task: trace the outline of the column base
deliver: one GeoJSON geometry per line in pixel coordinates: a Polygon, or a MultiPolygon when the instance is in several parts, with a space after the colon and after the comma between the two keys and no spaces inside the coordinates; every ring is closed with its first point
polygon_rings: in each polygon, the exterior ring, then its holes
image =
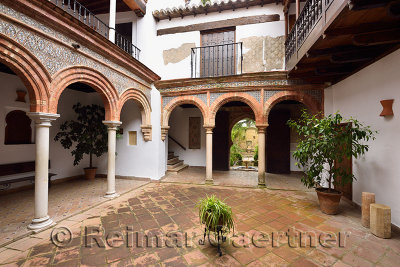
{"type": "Polygon", "coordinates": [[[110,192],[110,194],[108,191],[104,197],[105,198],[112,199],[120,196],[118,193],[114,192],[110,192]]]}
{"type": "Polygon", "coordinates": [[[28,229],[30,230],[37,231],[47,228],[55,224],[52,219],[48,216],[45,217],[32,220],[31,224],[28,225],[28,229]]]}
{"type": "Polygon", "coordinates": [[[206,185],[213,185],[213,179],[206,179],[205,182],[206,185]]]}
{"type": "Polygon", "coordinates": [[[264,184],[258,184],[258,186],[256,187],[261,188],[266,188],[266,185],[264,184]]]}

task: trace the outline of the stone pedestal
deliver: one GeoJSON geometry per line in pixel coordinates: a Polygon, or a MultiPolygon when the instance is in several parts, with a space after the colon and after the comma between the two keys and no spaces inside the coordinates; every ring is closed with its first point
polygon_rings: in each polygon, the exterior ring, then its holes
{"type": "Polygon", "coordinates": [[[364,227],[369,228],[370,226],[370,204],[376,203],[375,202],[375,195],[374,193],[366,192],[362,192],[362,217],[361,222],[364,227]]]}
{"type": "Polygon", "coordinates": [[[370,207],[370,227],[371,233],[378,237],[383,238],[390,238],[391,236],[391,211],[390,207],[380,204],[371,204],[370,207]]]}

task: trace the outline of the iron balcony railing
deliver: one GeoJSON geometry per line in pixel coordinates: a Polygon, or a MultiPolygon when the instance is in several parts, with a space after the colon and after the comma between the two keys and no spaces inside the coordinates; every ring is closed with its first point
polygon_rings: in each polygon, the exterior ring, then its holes
{"type": "Polygon", "coordinates": [[[232,43],[217,45],[200,47],[196,47],[191,49],[191,78],[197,78],[210,77],[225,76],[242,74],[243,58],[243,42],[237,43],[232,43]]]}
{"type": "Polygon", "coordinates": [[[285,58],[287,63],[293,55],[298,51],[313,29],[316,23],[319,21],[323,14],[323,8],[329,5],[332,0],[309,0],[306,3],[295,24],[291,30],[285,43],[286,50],[285,51],[285,58]],[[323,2],[325,1],[325,5],[323,2]]]}
{"type": "MultiPolygon", "coordinates": [[[[57,6],[61,8],[74,17],[97,32],[103,36],[108,39],[109,37],[109,32],[111,28],[76,0],[48,0],[57,6]]],[[[139,56],[141,50],[134,45],[128,38],[122,35],[115,31],[115,44],[136,59],[139,60],[139,56]]]]}

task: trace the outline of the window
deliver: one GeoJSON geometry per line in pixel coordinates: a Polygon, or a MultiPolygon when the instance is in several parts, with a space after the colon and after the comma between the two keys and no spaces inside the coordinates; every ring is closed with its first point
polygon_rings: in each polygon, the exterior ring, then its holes
{"type": "Polygon", "coordinates": [[[26,144],[32,144],[32,138],[31,119],[27,116],[25,111],[15,110],[10,112],[6,116],[5,138],[4,143],[5,145],[26,144]]]}
{"type": "Polygon", "coordinates": [[[135,131],[131,131],[127,132],[129,133],[129,145],[134,146],[138,145],[137,144],[137,132],[135,131]]]}

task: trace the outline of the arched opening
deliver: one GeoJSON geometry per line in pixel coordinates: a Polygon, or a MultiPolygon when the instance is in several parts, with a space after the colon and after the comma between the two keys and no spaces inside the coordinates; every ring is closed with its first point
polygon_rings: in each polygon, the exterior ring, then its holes
{"type": "Polygon", "coordinates": [[[0,111],[0,180],[4,181],[11,180],[15,181],[6,186],[0,186],[1,189],[12,189],[24,186],[28,186],[32,183],[26,180],[16,181],[21,177],[31,176],[34,171],[35,159],[34,131],[35,127],[34,123],[27,115],[30,110],[30,103],[35,99],[33,91],[28,89],[26,85],[26,78],[23,73],[18,71],[11,63],[0,59],[0,82],[1,86],[0,111]],[[29,171],[29,175],[25,174],[29,171]]]}
{"type": "Polygon", "coordinates": [[[213,131],[213,170],[222,171],[230,171],[230,160],[231,148],[233,144],[232,135],[232,131],[235,125],[241,120],[248,118],[254,122],[256,116],[255,116],[254,112],[251,107],[247,104],[243,102],[239,101],[230,101],[222,105],[217,111],[215,117],[215,127],[213,131]]]}
{"type": "Polygon", "coordinates": [[[235,123],[231,130],[230,162],[230,167],[235,170],[256,170],[258,154],[258,134],[257,129],[255,125],[255,121],[249,118],[244,118],[235,123]]]}
{"type": "Polygon", "coordinates": [[[87,84],[82,82],[75,82],[68,85],[62,92],[58,100],[56,113],[60,115],[60,118],[53,122],[50,128],[50,159],[51,163],[49,171],[58,175],[53,179],[71,178],[82,176],[84,172],[83,168],[97,167],[97,174],[106,173],[107,163],[107,128],[102,122],[105,118],[105,110],[102,97],[96,90],[87,84]]]}
{"type": "Polygon", "coordinates": [[[203,169],[206,165],[206,141],[205,132],[203,127],[204,123],[204,113],[195,103],[189,102],[180,102],[175,105],[170,113],[168,120],[169,129],[168,132],[168,140],[166,143],[168,149],[167,168],[167,172],[175,174],[183,170],[189,166],[192,169],[198,170],[203,169]]]}
{"type": "Polygon", "coordinates": [[[130,176],[137,177],[153,177],[155,170],[152,160],[154,158],[151,143],[146,141],[147,132],[142,131],[142,126],[146,124],[147,122],[146,116],[141,103],[133,99],[127,99],[124,103],[121,109],[120,116],[120,120],[122,123],[117,132],[116,151],[117,151],[116,162],[116,174],[120,177],[126,177],[130,176]]]}
{"type": "Polygon", "coordinates": [[[268,120],[269,124],[266,135],[266,169],[267,173],[280,174],[289,174],[303,171],[295,165],[296,161],[293,157],[293,153],[296,149],[299,137],[296,132],[287,125],[287,121],[291,119],[295,120],[299,118],[303,109],[307,109],[307,106],[300,102],[295,100],[283,100],[272,107],[268,115],[268,120]]]}

